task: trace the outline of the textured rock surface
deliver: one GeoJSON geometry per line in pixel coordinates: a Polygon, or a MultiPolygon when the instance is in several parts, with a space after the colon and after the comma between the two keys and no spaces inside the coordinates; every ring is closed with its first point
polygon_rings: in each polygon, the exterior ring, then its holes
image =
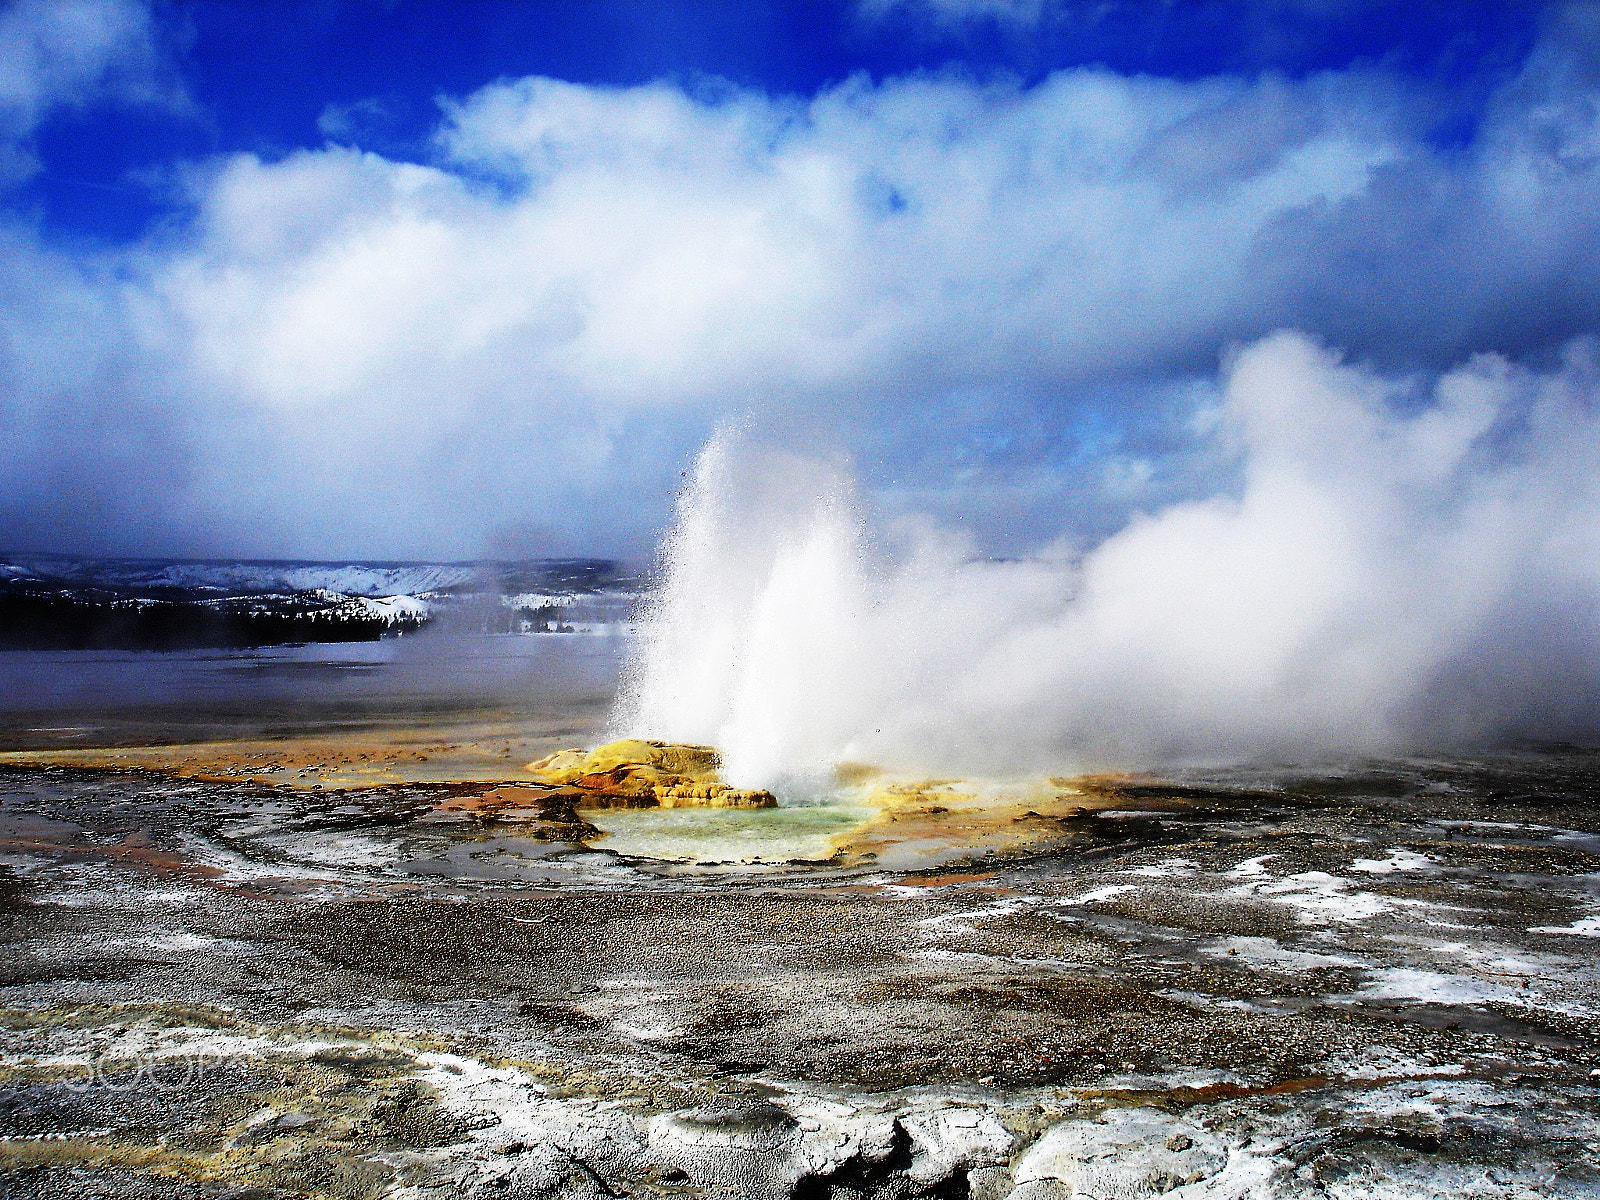
{"type": "MultiPolygon", "coordinates": [[[[708,1197],[774,1200],[1137,1198],[1236,1200],[1589,1197],[1600,1193],[1600,957],[1596,953],[1600,756],[1573,754],[1353,767],[1305,777],[1248,775],[1117,785],[1114,807],[1067,819],[1058,842],[935,872],[873,865],[697,868],[541,839],[513,820],[440,820],[441,784],[320,793],[129,772],[0,771],[0,1195],[26,1197],[408,1197],[708,1197]]],[[[947,821],[977,820],[949,791],[926,787],[907,800],[947,821]]]]}
{"type": "Polygon", "coordinates": [[[576,806],[585,801],[585,794],[572,787],[512,784],[493,787],[459,787],[438,804],[437,811],[442,815],[474,819],[485,822],[518,825],[524,835],[563,841],[578,842],[598,835],[600,830],[577,815],[576,806]]]}

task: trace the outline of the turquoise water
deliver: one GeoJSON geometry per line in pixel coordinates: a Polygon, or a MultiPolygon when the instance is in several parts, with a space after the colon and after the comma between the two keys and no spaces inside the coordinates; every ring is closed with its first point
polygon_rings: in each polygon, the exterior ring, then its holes
{"type": "Polygon", "coordinates": [[[865,805],[826,803],[758,810],[700,808],[584,811],[583,816],[607,835],[590,844],[630,856],[697,862],[773,862],[825,859],[832,853],[831,839],[858,826],[878,811],[865,805]]]}

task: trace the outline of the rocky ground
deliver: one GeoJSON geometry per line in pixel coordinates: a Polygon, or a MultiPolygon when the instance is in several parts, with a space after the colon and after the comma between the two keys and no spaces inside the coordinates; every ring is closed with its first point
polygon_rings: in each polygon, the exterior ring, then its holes
{"type": "MultiPolygon", "coordinates": [[[[412,780],[339,792],[271,784],[266,777],[188,779],[148,770],[11,765],[0,769],[0,1194],[23,1196],[1006,1197],[1590,1196],[1600,1190],[1600,753],[1540,752],[1469,761],[1426,761],[1087,784],[1046,804],[1010,799],[982,829],[983,797],[940,802],[936,787],[836,838],[837,855],[800,862],[676,862],[616,852],[450,808],[445,785],[412,780]]],[[[725,816],[752,824],[785,817],[781,808],[725,816]]]]}

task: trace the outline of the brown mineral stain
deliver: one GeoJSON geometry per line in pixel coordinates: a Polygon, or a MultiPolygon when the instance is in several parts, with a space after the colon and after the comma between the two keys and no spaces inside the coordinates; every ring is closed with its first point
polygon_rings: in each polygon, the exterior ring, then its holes
{"type": "Polygon", "coordinates": [[[949,873],[911,878],[902,881],[903,886],[930,888],[936,888],[956,884],[980,882],[996,878],[997,874],[993,872],[986,873],[949,873]]]}

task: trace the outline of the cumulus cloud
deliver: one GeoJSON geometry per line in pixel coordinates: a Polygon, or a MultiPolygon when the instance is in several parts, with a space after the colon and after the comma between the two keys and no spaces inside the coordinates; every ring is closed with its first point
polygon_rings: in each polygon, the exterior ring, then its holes
{"type": "Polygon", "coordinates": [[[1438,371],[1480,349],[1533,359],[1594,328],[1600,290],[1594,42],[1554,35],[1497,97],[1471,145],[1441,152],[1429,138],[1430,100],[1380,69],[1176,81],[1083,68],[1029,86],[946,75],[847,81],[806,99],[663,84],[618,90],[537,79],[502,81],[446,105],[432,160],[408,163],[340,143],[271,160],[240,154],[193,167],[187,215],[129,253],[95,259],[43,249],[15,230],[3,270],[15,280],[45,261],[38,284],[9,298],[31,342],[13,353],[3,401],[8,422],[40,432],[70,418],[84,436],[52,447],[47,468],[11,460],[12,538],[47,545],[63,533],[42,497],[73,487],[106,496],[104,549],[165,535],[220,552],[425,555],[477,553],[516,528],[570,551],[646,551],[696,444],[721,420],[740,416],[791,441],[833,437],[857,448],[874,492],[967,519],[987,545],[1016,549],[1059,533],[1076,509],[1103,533],[1140,506],[1211,490],[1229,461],[1203,433],[1223,349],[1287,325],[1306,328],[1389,370],[1438,371]],[[128,473],[129,447],[148,435],[168,448],[144,476],[128,473]]]}
{"type": "Polygon", "coordinates": [[[38,170],[29,138],[52,112],[98,102],[171,106],[184,104],[183,92],[154,35],[148,5],[140,0],[19,0],[0,14],[0,184],[14,183],[38,170]]]}
{"type": "Polygon", "coordinates": [[[1592,343],[1574,348],[1563,368],[1535,374],[1486,355],[1446,374],[1420,398],[1415,379],[1393,379],[1341,360],[1301,334],[1276,334],[1239,353],[1229,371],[1219,427],[1242,453],[1242,487],[1142,516],[1089,552],[993,562],[935,528],[874,532],[846,469],[727,435],[705,451],[668,548],[669,570],[617,715],[619,731],[721,746],[730,777],[746,785],[805,787],[851,759],[917,771],[995,772],[1143,767],[1183,762],[1478,745],[1513,736],[1593,737],[1600,729],[1600,371],[1592,343]]]}

